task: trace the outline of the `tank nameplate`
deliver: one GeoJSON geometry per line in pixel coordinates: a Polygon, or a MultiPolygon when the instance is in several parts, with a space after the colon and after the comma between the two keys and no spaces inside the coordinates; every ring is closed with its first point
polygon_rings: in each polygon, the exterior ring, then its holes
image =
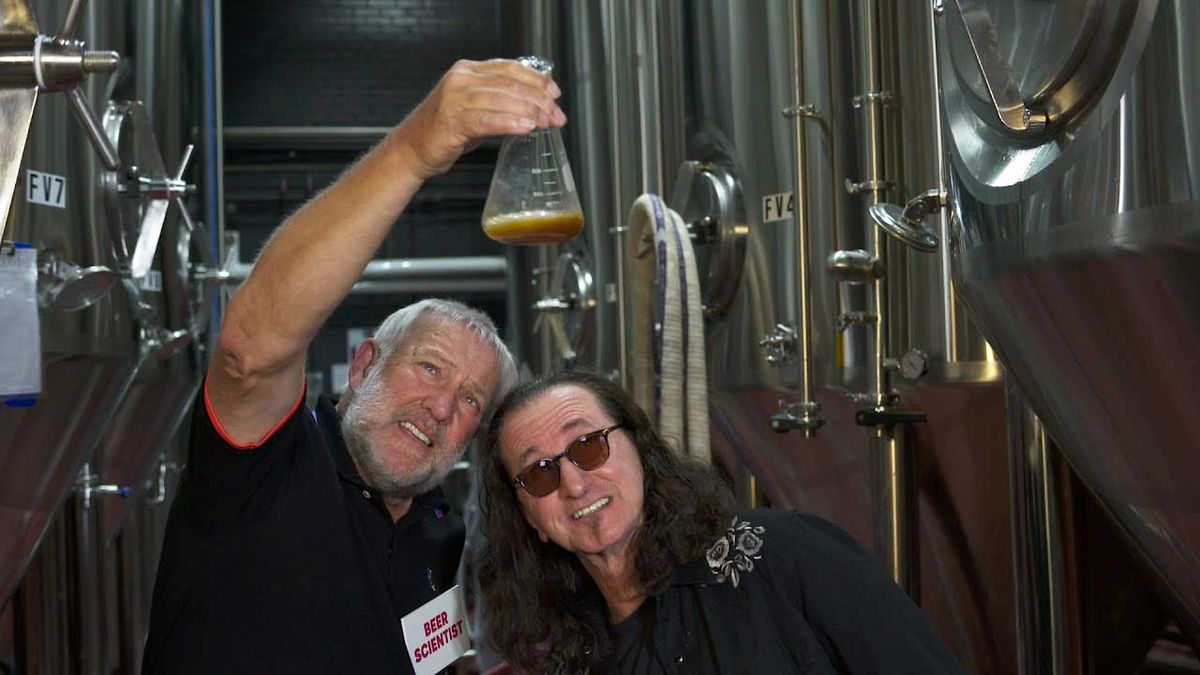
{"type": "Polygon", "coordinates": [[[794,213],[794,192],[786,192],[782,193],[766,195],[762,197],[762,223],[768,223],[787,219],[792,217],[794,213]]]}
{"type": "Polygon", "coordinates": [[[58,175],[31,170],[27,170],[26,199],[30,203],[54,207],[62,209],[66,209],[66,178],[58,175]]]}

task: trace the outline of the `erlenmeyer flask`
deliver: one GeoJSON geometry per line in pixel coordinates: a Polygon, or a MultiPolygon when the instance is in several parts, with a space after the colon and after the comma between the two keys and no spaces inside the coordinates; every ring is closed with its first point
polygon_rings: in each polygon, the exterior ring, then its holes
{"type": "MultiPolygon", "coordinates": [[[[502,145],[482,217],[483,231],[491,238],[502,243],[531,245],[560,243],[574,238],[582,231],[584,220],[570,167],[559,130],[552,128],[536,129],[527,135],[506,137],[502,145]]],[[[553,64],[539,57],[523,57],[520,62],[549,75],[553,64]]]]}

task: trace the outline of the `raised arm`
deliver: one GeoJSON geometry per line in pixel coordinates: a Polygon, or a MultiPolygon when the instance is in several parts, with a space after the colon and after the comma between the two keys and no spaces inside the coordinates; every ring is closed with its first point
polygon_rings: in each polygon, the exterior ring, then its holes
{"type": "Polygon", "coordinates": [[[447,170],[471,144],[489,136],[526,133],[537,127],[562,126],[566,117],[553,101],[561,93],[549,78],[514,61],[496,60],[484,62],[459,61],[450,69],[423,102],[383,140],[333,184],[291,216],[273,234],[257,260],[252,274],[231,299],[208,373],[207,394],[212,410],[231,440],[241,445],[259,442],[288,413],[301,394],[306,351],[314,334],[347,294],[423,181],[447,170]]]}

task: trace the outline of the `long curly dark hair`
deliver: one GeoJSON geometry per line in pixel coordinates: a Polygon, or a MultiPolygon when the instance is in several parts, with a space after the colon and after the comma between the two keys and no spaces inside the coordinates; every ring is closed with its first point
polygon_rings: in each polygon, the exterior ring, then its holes
{"type": "Polygon", "coordinates": [[[676,566],[698,560],[727,527],[734,510],[732,494],[716,472],[673,451],[654,430],[647,416],[620,386],[603,377],[583,371],[571,371],[528,383],[512,391],[499,405],[481,444],[482,500],[487,546],[480,561],[479,578],[488,612],[488,636],[513,667],[526,672],[583,673],[610,651],[609,620],[601,594],[575,555],[552,543],[541,542],[525,519],[499,452],[501,431],[506,417],[553,387],[573,386],[592,393],[614,422],[626,425],[638,450],[644,473],[644,523],[634,542],[636,572],[647,597],[664,590],[676,566]]]}

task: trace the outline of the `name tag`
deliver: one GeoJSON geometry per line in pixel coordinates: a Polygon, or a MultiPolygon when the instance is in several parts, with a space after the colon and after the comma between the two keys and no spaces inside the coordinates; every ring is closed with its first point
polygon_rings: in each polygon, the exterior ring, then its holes
{"type": "Polygon", "coordinates": [[[451,664],[470,649],[470,642],[467,632],[465,606],[460,588],[456,585],[403,618],[402,629],[408,653],[416,675],[431,675],[451,664]]]}

